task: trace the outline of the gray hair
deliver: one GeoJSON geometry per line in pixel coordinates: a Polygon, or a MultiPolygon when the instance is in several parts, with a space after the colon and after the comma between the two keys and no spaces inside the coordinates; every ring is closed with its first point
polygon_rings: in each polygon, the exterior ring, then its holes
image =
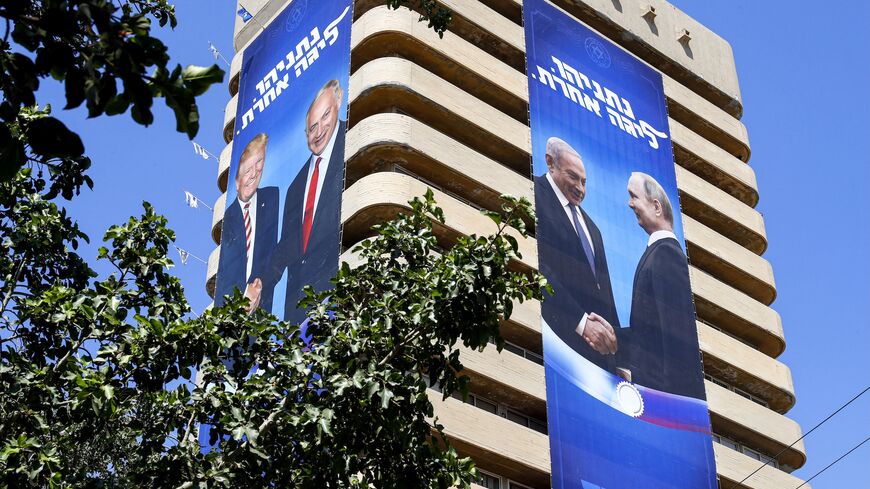
{"type": "Polygon", "coordinates": [[[670,201],[662,186],[651,176],[645,173],[639,172],[633,172],[630,178],[639,178],[642,182],[645,195],[648,201],[658,200],[662,206],[664,218],[673,226],[674,222],[673,209],[670,201]]]}
{"type": "Polygon", "coordinates": [[[339,80],[335,79],[331,79],[320,88],[311,102],[306,112],[306,119],[304,127],[306,135],[308,131],[307,118],[316,102],[323,93],[331,90],[337,106],[341,104],[340,103],[343,93],[339,80]]]}
{"type": "Polygon", "coordinates": [[[559,166],[562,156],[567,153],[582,159],[582,158],[576,150],[565,141],[557,137],[551,137],[547,140],[546,149],[546,154],[551,156],[554,160],[557,166],[559,166]]]}

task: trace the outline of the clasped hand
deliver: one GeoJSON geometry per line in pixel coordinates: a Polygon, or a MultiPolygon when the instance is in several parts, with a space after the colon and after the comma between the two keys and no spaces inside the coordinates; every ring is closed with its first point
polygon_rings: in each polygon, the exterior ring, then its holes
{"type": "Polygon", "coordinates": [[[615,354],[617,350],[617,339],[613,328],[606,319],[595,313],[588,314],[582,336],[589,346],[602,355],[615,354]]]}
{"type": "Polygon", "coordinates": [[[246,311],[250,315],[259,305],[261,300],[262,286],[262,282],[260,278],[255,278],[254,280],[247,284],[244,295],[249,301],[246,311]]]}

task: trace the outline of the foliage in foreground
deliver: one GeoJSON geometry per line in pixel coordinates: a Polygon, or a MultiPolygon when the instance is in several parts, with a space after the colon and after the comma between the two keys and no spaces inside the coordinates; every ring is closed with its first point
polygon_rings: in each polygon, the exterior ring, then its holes
{"type": "MultiPolygon", "coordinates": [[[[508,261],[518,256],[517,243],[507,230],[511,225],[524,234],[523,219],[530,219],[530,203],[508,199],[502,214],[489,213],[498,227],[494,236],[463,238],[448,250],[438,248],[430,219],[444,220],[431,198],[412,201],[410,213],[378,228],[376,237],[357,248],[363,265],[339,270],[334,293],[308,297],[311,322],[304,342],[299,328],[263,314],[245,315],[245,300],[240,296],[192,321],[185,319],[190,310],[166,253],[175,236],[148,203],[142,216],[108,230],[98,256],[116,271],[100,279],[76,250],[88,238],[56,200],[72,198],[92,183],[86,172],[91,163],[78,136],[36,103],[40,82],[49,77],[64,82],[68,109],[85,105],[91,117],[129,112],[136,123],[150,125],[154,98],[162,97],[174,112],[178,130],[193,138],[199,128],[195,98],[224,76],[219,68],[170,68],[167,49],[151,32],[151,21],[175,27],[174,8],[164,0],[83,0],[75,2],[27,0],[0,4],[6,27],[0,49],[0,290],[0,487],[430,487],[467,486],[474,469],[469,460],[459,458],[433,418],[428,384],[440,384],[445,397],[465,385],[456,345],[481,348],[498,337],[499,316],[509,316],[512,301],[539,297],[541,280],[507,270],[508,261]],[[203,448],[196,435],[205,426],[212,438],[203,448]]],[[[450,14],[429,0],[386,0],[391,7],[411,6],[441,34],[450,14]]]]}
{"type": "Polygon", "coordinates": [[[193,138],[199,129],[199,114],[195,99],[212,85],[223,80],[224,72],[216,65],[209,67],[171,65],[167,47],[156,37],[152,36],[152,19],[162,26],[176,27],[174,7],[165,0],[124,0],[113,2],[102,0],[16,0],[0,2],[0,17],[5,23],[5,31],[0,42],[0,91],[4,95],[0,107],[0,181],[12,180],[21,168],[39,164],[54,172],[66,174],[71,178],[82,178],[90,187],[91,181],[82,174],[90,165],[81,139],[58,119],[47,114],[34,118],[28,116],[37,105],[37,93],[43,80],[50,78],[64,83],[67,110],[85,105],[89,117],[129,113],[136,123],[147,126],[153,122],[152,106],[155,98],[162,98],[175,115],[177,130],[193,138]]]}
{"type": "Polygon", "coordinates": [[[531,211],[528,202],[508,199],[501,214],[489,213],[498,226],[494,236],[461,238],[449,249],[440,249],[433,231],[433,219],[445,220],[431,196],[410,202],[410,212],[376,228],[377,235],[355,248],[362,262],[358,267],[341,266],[332,292],[309,296],[304,302],[311,307],[305,339],[299,326],[282,322],[260,311],[251,316],[245,314],[246,301],[240,296],[192,321],[184,318],[189,309],[178,280],[170,275],[167,254],[174,235],[148,203],[142,216],[108,230],[99,258],[110,262],[117,272],[101,280],[67,247],[83,237],[61,211],[34,192],[41,180],[23,169],[14,181],[0,185],[0,236],[4,245],[0,369],[0,471],[4,485],[15,487],[434,487],[467,486],[474,472],[472,462],[458,457],[434,419],[429,385],[439,384],[445,397],[466,385],[457,347],[482,348],[498,337],[499,318],[510,316],[512,301],[539,298],[541,279],[509,270],[509,261],[518,256],[516,239],[531,211]],[[201,447],[196,436],[199,426],[208,426],[211,440],[201,447]],[[192,380],[199,371],[199,388],[192,380]]]}

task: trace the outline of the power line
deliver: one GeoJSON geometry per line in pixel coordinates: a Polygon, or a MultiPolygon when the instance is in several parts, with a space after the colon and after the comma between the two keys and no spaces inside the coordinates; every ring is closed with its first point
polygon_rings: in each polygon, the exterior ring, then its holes
{"type": "Polygon", "coordinates": [[[863,390],[824,419],[796,440],[776,454],[772,459],[764,463],[739,482],[732,485],[730,489],[734,489],[750,478],[766,466],[772,461],[775,460],[787,450],[793,447],[797,443],[802,440],[819,427],[841,411],[846,407],[865,393],[870,389],[870,385],[863,390]]]}
{"type": "Polygon", "coordinates": [[[834,465],[857,449],[865,443],[870,440],[870,435],[868,437],[838,458],[827,466],[818,472],[798,486],[794,489],[799,489],[808,483],[816,477],[827,470],[829,468],[834,465]]]}

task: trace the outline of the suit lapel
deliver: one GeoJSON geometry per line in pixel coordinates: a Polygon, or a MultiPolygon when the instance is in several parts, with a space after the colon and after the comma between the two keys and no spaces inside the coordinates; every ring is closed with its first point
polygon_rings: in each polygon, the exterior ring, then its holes
{"type": "Polygon", "coordinates": [[[544,174],[540,178],[539,185],[541,185],[544,193],[549,201],[548,205],[555,210],[555,214],[552,218],[556,224],[556,228],[561,236],[558,242],[567,243],[574,243],[573,248],[573,253],[582,257],[583,261],[586,262],[585,255],[580,242],[573,225],[561,204],[561,202],[544,174]]]}
{"type": "MultiPolygon", "coordinates": [[[[313,219],[311,233],[309,237],[309,244],[314,241],[321,227],[320,223],[328,219],[326,215],[331,208],[338,205],[339,202],[324,196],[329,196],[334,193],[333,188],[338,184],[335,180],[343,176],[344,164],[344,144],[346,125],[345,121],[340,121],[337,129],[336,141],[329,159],[326,171],[322,178],[322,184],[313,219]]],[[[309,160],[308,165],[312,164],[313,156],[309,160]]],[[[339,196],[342,189],[338,189],[339,196]]],[[[306,176],[307,174],[308,166],[306,166],[306,176]]]]}

